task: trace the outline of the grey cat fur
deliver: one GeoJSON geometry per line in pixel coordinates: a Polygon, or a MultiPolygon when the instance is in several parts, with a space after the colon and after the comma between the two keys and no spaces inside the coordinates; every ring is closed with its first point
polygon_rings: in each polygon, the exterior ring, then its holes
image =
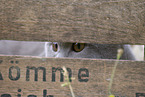
{"type": "Polygon", "coordinates": [[[76,52],[72,50],[72,43],[57,43],[58,45],[58,51],[56,52],[55,53],[52,49],[52,44],[50,41],[48,44],[49,49],[48,47],[48,51],[49,51],[48,57],[65,57],[80,58],[90,58],[105,59],[116,59],[117,51],[119,48],[123,48],[124,50],[123,57],[122,55],[121,59],[126,60],[135,60],[135,58],[132,52],[130,45],[123,45],[107,44],[85,44],[85,48],[81,51],[80,52],[76,52]]]}
{"type": "Polygon", "coordinates": [[[130,45],[121,45],[103,44],[85,44],[85,48],[81,51],[80,52],[76,52],[72,50],[72,43],[62,43],[58,42],[58,51],[56,52],[53,51],[52,46],[53,43],[52,42],[48,42],[47,41],[47,45],[45,45],[46,42],[31,42],[21,41],[17,41],[1,40],[0,43],[0,54],[7,55],[17,55],[32,56],[49,57],[63,57],[80,58],[89,58],[106,59],[116,59],[117,49],[119,48],[123,48],[124,50],[123,57],[122,55],[121,59],[126,60],[135,60],[135,58],[132,52],[130,45]]]}

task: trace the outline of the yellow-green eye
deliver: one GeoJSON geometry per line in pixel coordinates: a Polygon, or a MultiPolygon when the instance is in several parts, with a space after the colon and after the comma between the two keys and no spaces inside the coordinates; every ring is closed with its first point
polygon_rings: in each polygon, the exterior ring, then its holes
{"type": "Polygon", "coordinates": [[[75,52],[79,52],[83,50],[85,46],[85,44],[83,43],[73,43],[72,47],[75,52]]]}
{"type": "Polygon", "coordinates": [[[53,51],[57,52],[58,48],[58,44],[57,43],[53,43],[53,47],[52,45],[53,49],[53,51]]]}

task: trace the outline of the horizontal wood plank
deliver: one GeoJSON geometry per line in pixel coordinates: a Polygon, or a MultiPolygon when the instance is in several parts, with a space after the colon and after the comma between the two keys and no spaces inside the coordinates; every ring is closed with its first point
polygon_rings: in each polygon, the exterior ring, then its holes
{"type": "Polygon", "coordinates": [[[104,0],[48,0],[19,0],[21,1],[15,0],[2,0],[0,4],[0,39],[16,40],[37,41],[49,41],[72,42],[96,43],[113,44],[123,44],[121,43],[128,44],[126,43],[135,44],[145,44],[145,26],[144,28],[145,22],[145,11],[144,0],[110,0],[112,1],[104,0]]]}
{"type": "MultiPolygon", "coordinates": [[[[108,86],[110,81],[112,69],[114,65],[115,61],[116,60],[108,60],[86,59],[71,59],[65,58],[67,59],[61,58],[39,58],[11,56],[1,56],[0,59],[0,96],[3,97],[15,97],[15,95],[20,95],[17,97],[71,97],[70,91],[68,87],[61,87],[61,84],[65,83],[61,74],[59,70],[64,66],[68,69],[70,76],[74,77],[75,79],[76,80],[72,80],[71,84],[75,93],[76,97],[108,97],[108,86]]],[[[119,61],[119,63],[116,70],[112,88],[112,94],[116,95],[116,97],[140,97],[139,95],[143,95],[141,97],[145,97],[145,62],[143,61],[119,61]]]]}

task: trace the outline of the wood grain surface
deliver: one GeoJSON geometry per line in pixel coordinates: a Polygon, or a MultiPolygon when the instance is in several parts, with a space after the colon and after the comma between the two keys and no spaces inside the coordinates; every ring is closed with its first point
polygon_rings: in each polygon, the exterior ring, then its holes
{"type": "MultiPolygon", "coordinates": [[[[112,70],[115,62],[115,60],[105,60],[89,59],[85,59],[53,58],[39,58],[11,56],[1,56],[0,59],[0,97],[71,97],[70,91],[68,87],[61,87],[61,84],[65,83],[61,74],[59,70],[64,66],[68,68],[70,76],[75,78],[75,80],[72,80],[71,84],[75,93],[76,97],[108,97],[108,86],[110,81],[111,75],[112,70]]],[[[145,62],[143,61],[119,61],[119,63],[116,70],[115,75],[113,82],[112,91],[113,94],[117,96],[114,97],[145,97],[145,62]],[[138,95],[143,95],[141,96],[138,95]]]]}
{"type": "Polygon", "coordinates": [[[0,7],[0,39],[16,40],[37,41],[48,41],[71,42],[77,42],[92,43],[115,44],[128,44],[126,43],[135,44],[145,44],[145,21],[144,23],[145,17],[145,11],[144,0],[87,0],[19,0],[1,0],[0,7]]]}

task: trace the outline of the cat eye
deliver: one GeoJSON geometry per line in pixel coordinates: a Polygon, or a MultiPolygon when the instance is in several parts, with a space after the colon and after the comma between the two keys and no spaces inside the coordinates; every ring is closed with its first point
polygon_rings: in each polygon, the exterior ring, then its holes
{"type": "Polygon", "coordinates": [[[58,48],[58,44],[57,43],[53,43],[53,47],[52,45],[53,49],[53,51],[57,52],[58,48]]]}
{"type": "Polygon", "coordinates": [[[85,44],[83,43],[73,43],[72,47],[75,52],[79,52],[83,50],[85,46],[85,44]]]}

